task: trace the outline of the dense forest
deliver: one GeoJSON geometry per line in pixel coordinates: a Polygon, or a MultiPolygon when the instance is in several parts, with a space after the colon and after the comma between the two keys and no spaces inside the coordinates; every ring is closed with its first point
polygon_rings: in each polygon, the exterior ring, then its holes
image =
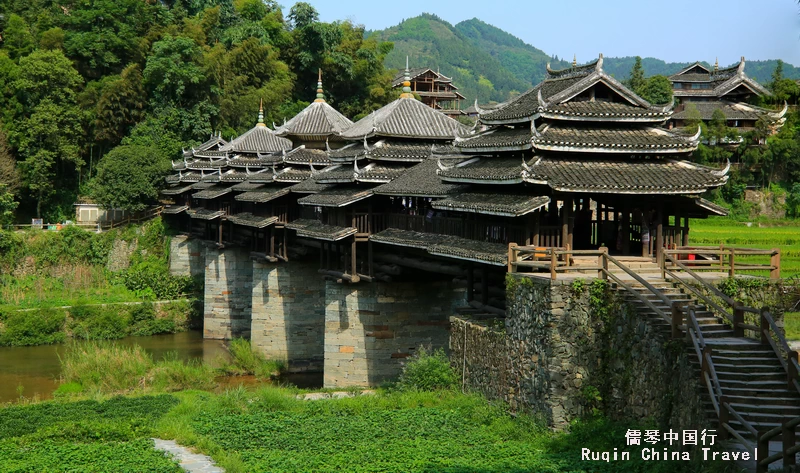
{"type": "MultiPolygon", "coordinates": [[[[451,77],[469,101],[502,101],[527,89],[544,78],[546,62],[559,69],[570,65],[477,18],[452,25],[433,15],[423,14],[383,31],[371,32],[348,21],[320,22],[318,12],[308,3],[298,2],[285,12],[274,0],[68,0],[57,4],[49,0],[0,0],[0,224],[40,217],[51,223],[71,219],[77,198],[88,197],[103,205],[137,210],[156,199],[165,174],[181,149],[220,131],[226,139],[254,126],[260,99],[264,102],[267,123],[280,123],[304,108],[315,95],[317,70],[321,67],[327,101],[352,119],[358,119],[394,99],[399,92],[390,88],[392,77],[410,55],[412,67],[434,67],[451,77]]],[[[719,163],[729,156],[771,171],[747,177],[747,183],[759,179],[765,185],[797,174],[792,163],[800,151],[794,118],[778,138],[776,149],[702,150],[699,160],[719,163]]],[[[605,68],[655,104],[667,100],[671,94],[663,76],[683,67],[650,58],[606,58],[605,68]]],[[[796,104],[798,69],[778,61],[750,61],[746,72],[766,85],[780,85],[775,94],[796,104]]]]}
{"type": "Polygon", "coordinates": [[[272,0],[169,0],[158,2],[135,0],[68,0],[58,3],[47,0],[0,0],[0,220],[9,220],[15,207],[18,221],[37,215],[51,222],[71,218],[77,196],[103,196],[102,187],[110,182],[152,193],[153,186],[143,181],[164,173],[139,173],[139,169],[166,170],[184,147],[219,130],[227,138],[254,126],[260,99],[264,101],[267,123],[284,121],[306,106],[315,95],[318,68],[322,69],[328,101],[351,118],[358,118],[392,100],[391,73],[384,69],[384,58],[393,45],[365,36],[363,27],[343,20],[324,24],[311,4],[297,3],[286,13],[272,0]]]}

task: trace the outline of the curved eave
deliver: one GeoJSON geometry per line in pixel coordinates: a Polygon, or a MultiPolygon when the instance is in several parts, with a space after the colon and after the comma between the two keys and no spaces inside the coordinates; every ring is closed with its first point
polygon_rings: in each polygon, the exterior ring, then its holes
{"type": "Polygon", "coordinates": [[[518,178],[501,180],[497,179],[486,179],[464,178],[456,178],[441,176],[440,174],[440,179],[445,182],[459,183],[474,184],[480,184],[503,185],[518,184],[524,182],[521,176],[518,178]]]}
{"type": "Polygon", "coordinates": [[[692,152],[697,149],[697,145],[678,148],[655,147],[651,148],[641,148],[621,146],[609,147],[593,147],[573,146],[566,144],[547,144],[534,142],[533,146],[536,150],[545,151],[571,152],[586,153],[600,153],[623,154],[679,154],[692,152]]]}
{"type": "Polygon", "coordinates": [[[537,120],[541,117],[541,113],[537,113],[533,115],[527,115],[522,117],[503,119],[494,120],[490,119],[486,119],[479,116],[478,120],[481,124],[488,125],[509,125],[529,123],[533,120],[537,120]]]}
{"type": "Polygon", "coordinates": [[[621,122],[628,123],[660,123],[669,119],[673,113],[658,115],[629,117],[621,116],[585,115],[579,116],[568,114],[563,114],[544,111],[540,114],[542,118],[559,120],[564,121],[593,122],[612,122],[617,123],[621,122]]]}
{"type": "Polygon", "coordinates": [[[497,147],[476,147],[472,148],[455,146],[459,151],[465,154],[482,154],[494,152],[505,152],[524,151],[529,150],[533,147],[529,141],[528,143],[520,145],[513,145],[497,147]]]}
{"type": "Polygon", "coordinates": [[[716,187],[720,185],[698,186],[689,188],[667,189],[663,189],[647,187],[625,189],[574,187],[553,185],[549,186],[555,191],[561,192],[576,193],[616,194],[631,195],[695,195],[716,187]]]}

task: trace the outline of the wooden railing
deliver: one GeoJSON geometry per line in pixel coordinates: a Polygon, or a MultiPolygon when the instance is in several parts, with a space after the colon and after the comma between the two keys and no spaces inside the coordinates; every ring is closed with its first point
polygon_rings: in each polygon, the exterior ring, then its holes
{"type": "MultiPolygon", "coordinates": [[[[769,431],[760,431],[735,410],[731,402],[724,394],[714,365],[712,347],[706,343],[698,322],[694,305],[685,306],[685,301],[670,300],[665,294],[618,260],[608,254],[606,248],[595,250],[571,250],[567,248],[554,248],[521,246],[511,243],[508,249],[508,272],[517,272],[520,268],[537,269],[549,269],[551,279],[555,280],[559,272],[596,270],[599,278],[611,280],[670,323],[673,337],[681,337],[684,329],[701,365],[701,382],[707,389],[724,435],[730,434],[752,450],[758,452],[757,473],[766,473],[771,463],[781,460],[784,466],[795,465],[795,456],[800,450],[796,430],[800,422],[800,417],[792,419],[769,431]],[[663,304],[658,305],[609,270],[612,265],[635,280],[663,304]],[[597,266],[571,266],[571,256],[597,256],[597,266]],[[755,442],[746,439],[729,424],[733,418],[754,438],[755,442]],[[769,456],[769,442],[781,436],[782,447],[780,452],[769,456]],[[663,309],[664,305],[670,308],[669,313],[663,309]]],[[[696,260],[681,259],[680,255],[686,253],[687,247],[663,252],[662,275],[691,291],[709,310],[718,314],[733,327],[735,336],[744,336],[745,329],[757,332],[761,343],[770,346],[786,372],[787,389],[800,394],[800,362],[797,351],[792,350],[767,308],[757,309],[746,307],[726,295],[696,273],[697,268],[686,266],[696,260]],[[759,325],[744,323],[745,312],[759,314],[759,325]],[[699,290],[680,275],[681,271],[696,281],[706,292],[699,290]],[[706,294],[713,294],[721,300],[721,305],[706,294]]],[[[780,250],[753,250],[722,247],[717,254],[731,255],[729,261],[731,274],[740,267],[735,263],[735,256],[745,254],[770,255],[771,261],[767,266],[772,271],[779,271],[780,250]]]]}
{"type": "Polygon", "coordinates": [[[668,262],[674,265],[678,262],[683,264],[684,269],[687,265],[692,267],[694,271],[712,271],[727,272],[730,277],[734,277],[738,271],[768,271],[771,279],[780,279],[780,249],[776,248],[770,250],[721,246],[717,247],[699,246],[683,246],[672,249],[666,249],[662,251],[662,260],[659,262],[663,269],[668,262]],[[769,264],[755,264],[751,262],[741,262],[743,256],[770,256],[769,264]]]}
{"type": "Polygon", "coordinates": [[[158,206],[139,214],[131,215],[114,220],[104,222],[92,223],[71,223],[67,225],[60,223],[53,223],[37,225],[29,224],[10,224],[3,227],[9,230],[19,230],[35,228],[47,229],[56,228],[62,228],[66,226],[75,226],[90,229],[98,229],[98,225],[101,230],[107,230],[124,226],[134,223],[139,223],[160,216],[164,208],[163,206],[158,206]]]}

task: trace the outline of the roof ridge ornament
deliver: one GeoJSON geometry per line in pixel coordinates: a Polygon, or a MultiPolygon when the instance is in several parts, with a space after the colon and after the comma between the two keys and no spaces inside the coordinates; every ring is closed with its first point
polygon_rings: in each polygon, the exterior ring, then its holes
{"type": "Polygon", "coordinates": [[[767,114],[773,119],[776,120],[783,118],[788,109],[788,105],[787,101],[784,101],[784,105],[783,109],[779,112],[773,112],[767,114]]]}
{"type": "Polygon", "coordinates": [[[400,96],[400,98],[413,98],[413,94],[411,92],[411,88],[409,68],[409,60],[407,55],[406,59],[406,63],[403,85],[402,89],[403,93],[400,96]]]}
{"type": "Polygon", "coordinates": [[[319,68],[318,71],[318,77],[316,99],[313,101],[316,103],[324,103],[326,102],[324,96],[323,88],[322,83],[322,75],[321,68],[319,68]]]}
{"type": "Polygon", "coordinates": [[[475,99],[474,106],[478,114],[480,115],[485,113],[485,111],[479,106],[477,96],[475,99]]]}
{"type": "Polygon", "coordinates": [[[743,76],[744,76],[745,61],[745,57],[743,56],[741,56],[740,62],[737,68],[737,71],[738,75],[743,76]]]}
{"type": "Polygon", "coordinates": [[[604,57],[603,58],[603,53],[599,53],[599,58],[597,62],[596,63],[595,70],[599,72],[602,72],[604,57]]]}
{"type": "Polygon", "coordinates": [[[698,129],[697,131],[688,141],[696,143],[699,143],[700,135],[701,137],[702,127],[698,125],[698,129]]]}
{"type": "Polygon", "coordinates": [[[717,72],[719,69],[718,56],[716,59],[715,57],[714,72],[717,72]]]}
{"type": "Polygon", "coordinates": [[[258,117],[257,127],[266,127],[265,123],[264,122],[263,98],[261,98],[260,101],[258,117]]]}
{"type": "Polygon", "coordinates": [[[453,168],[455,166],[453,165],[447,166],[443,165],[441,161],[443,159],[440,157],[436,159],[438,169],[442,171],[446,171],[453,168]]]}
{"type": "Polygon", "coordinates": [[[531,127],[532,136],[531,140],[532,142],[534,138],[539,138],[542,136],[540,132],[538,130],[535,123],[535,119],[531,117],[531,124],[530,129],[531,127]]]}
{"type": "Polygon", "coordinates": [[[523,173],[528,175],[533,174],[532,168],[526,163],[524,155],[521,156],[522,162],[523,173]]]}
{"type": "Polygon", "coordinates": [[[726,175],[730,169],[731,165],[730,159],[726,158],[727,163],[725,168],[721,170],[717,170],[711,171],[711,174],[718,177],[722,177],[726,175]]]}

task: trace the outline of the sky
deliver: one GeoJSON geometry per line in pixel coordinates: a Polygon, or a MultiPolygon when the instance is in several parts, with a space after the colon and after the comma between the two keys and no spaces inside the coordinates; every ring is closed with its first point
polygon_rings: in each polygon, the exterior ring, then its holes
{"type": "MultiPolygon", "coordinates": [[[[578,62],[588,62],[602,53],[607,57],[639,56],[660,58],[668,62],[691,62],[701,59],[712,64],[717,57],[721,66],[737,63],[741,56],[755,60],[782,59],[788,63],[800,66],[800,6],[796,0],[676,0],[664,1],[642,0],[552,0],[545,2],[534,0],[396,0],[390,2],[377,0],[306,0],[318,10],[321,21],[350,20],[371,30],[383,29],[425,12],[434,14],[453,24],[473,17],[507,31],[548,54],[570,59],[576,54],[578,62]]],[[[283,0],[286,14],[293,3],[283,0]]]]}

